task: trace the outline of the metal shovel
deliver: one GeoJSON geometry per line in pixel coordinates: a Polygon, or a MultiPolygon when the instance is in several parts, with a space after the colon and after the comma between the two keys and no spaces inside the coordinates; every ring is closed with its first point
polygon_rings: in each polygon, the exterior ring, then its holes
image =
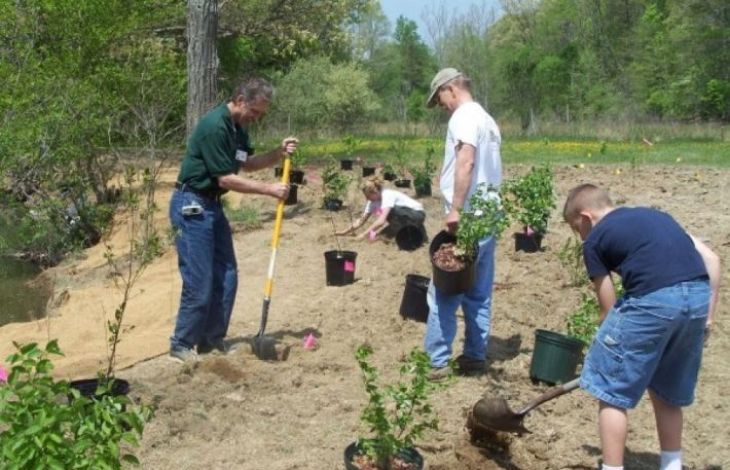
{"type": "MultiPolygon", "coordinates": [[[[265,284],[261,318],[259,331],[253,339],[252,343],[252,349],[254,353],[259,359],[268,360],[275,360],[280,357],[277,353],[275,340],[264,336],[273,286],[273,278],[277,251],[283,218],[284,204],[285,200],[279,200],[277,207],[274,231],[272,237],[271,248],[272,248],[268,270],[267,279],[265,284]]],[[[291,162],[288,154],[284,160],[281,183],[287,184],[289,180],[289,173],[291,162]]]]}
{"type": "Polygon", "coordinates": [[[527,413],[543,403],[565,394],[574,390],[579,387],[579,379],[577,378],[569,382],[549,389],[516,412],[510,409],[505,399],[490,397],[480,399],[472,408],[467,419],[467,426],[471,429],[480,428],[495,431],[504,431],[520,433],[530,433],[523,425],[523,419],[527,413]]]}

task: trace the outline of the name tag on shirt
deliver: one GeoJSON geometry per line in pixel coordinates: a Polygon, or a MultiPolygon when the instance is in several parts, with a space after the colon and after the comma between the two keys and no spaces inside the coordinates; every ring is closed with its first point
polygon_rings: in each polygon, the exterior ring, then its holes
{"type": "Polygon", "coordinates": [[[240,149],[236,151],[235,159],[238,161],[242,162],[242,163],[247,161],[248,153],[245,151],[240,149]]]}

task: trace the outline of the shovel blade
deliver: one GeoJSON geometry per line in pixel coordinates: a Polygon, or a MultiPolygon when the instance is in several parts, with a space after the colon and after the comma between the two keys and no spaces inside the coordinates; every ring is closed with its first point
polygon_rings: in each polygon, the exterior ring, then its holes
{"type": "Polygon", "coordinates": [[[524,414],[516,413],[510,409],[506,401],[501,398],[481,398],[473,407],[470,414],[470,419],[473,426],[479,427],[495,431],[503,431],[520,433],[530,433],[523,425],[524,414]]]}
{"type": "Polygon", "coordinates": [[[287,360],[290,351],[290,347],[279,344],[275,339],[262,335],[256,335],[251,342],[252,353],[259,359],[269,361],[283,361],[287,360]]]}

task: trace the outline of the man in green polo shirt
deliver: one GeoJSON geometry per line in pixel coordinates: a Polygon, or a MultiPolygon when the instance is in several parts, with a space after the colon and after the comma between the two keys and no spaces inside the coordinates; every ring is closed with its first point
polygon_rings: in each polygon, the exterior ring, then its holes
{"type": "Polygon", "coordinates": [[[273,87],[262,78],[251,78],[238,87],[230,100],[212,110],[200,120],[189,138],[186,152],[170,205],[170,219],[176,234],[175,240],[182,283],[182,292],[175,328],[171,340],[170,357],[181,362],[197,360],[198,355],[215,351],[227,352],[227,347],[224,343],[237,290],[237,266],[230,227],[222,208],[220,198],[227,191],[267,195],[277,199],[287,199],[289,186],[278,182],[266,182],[244,178],[238,175],[239,169],[248,172],[273,166],[297,148],[298,140],[293,137],[285,138],[279,147],[267,153],[255,156],[246,128],[265,114],[273,97],[273,87]]]}

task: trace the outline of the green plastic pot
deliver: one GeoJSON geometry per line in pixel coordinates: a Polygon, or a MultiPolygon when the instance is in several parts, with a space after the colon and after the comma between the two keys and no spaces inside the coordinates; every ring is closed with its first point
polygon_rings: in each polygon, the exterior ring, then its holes
{"type": "Polygon", "coordinates": [[[542,381],[552,385],[572,381],[577,375],[577,366],[581,362],[584,345],[580,340],[558,333],[546,330],[538,329],[535,333],[535,346],[532,357],[530,369],[530,376],[533,380],[542,381]]]}

